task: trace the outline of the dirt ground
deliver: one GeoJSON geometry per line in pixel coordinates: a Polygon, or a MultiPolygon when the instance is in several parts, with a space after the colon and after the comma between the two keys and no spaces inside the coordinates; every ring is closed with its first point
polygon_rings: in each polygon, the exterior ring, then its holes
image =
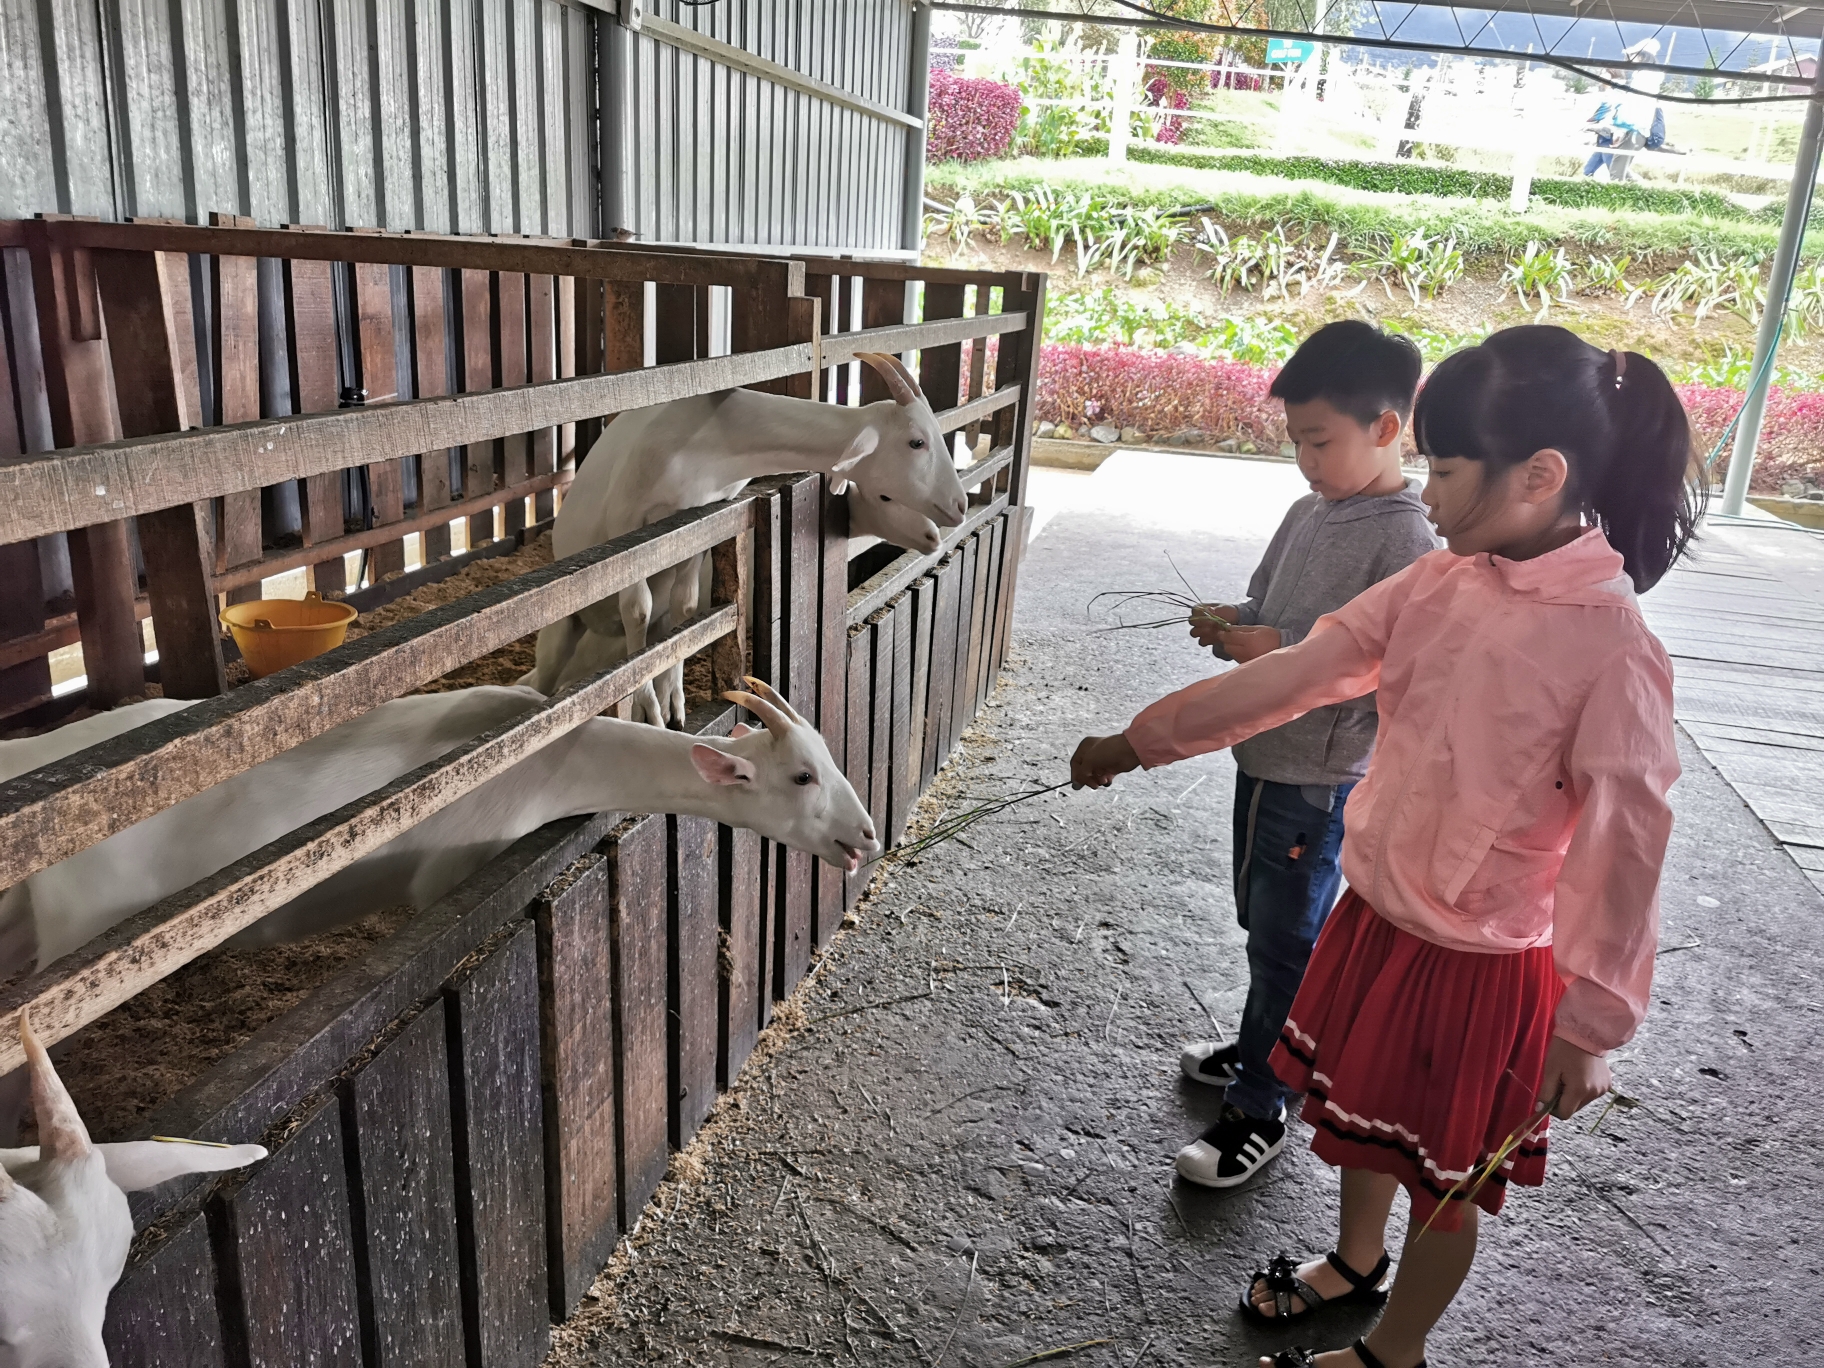
{"type": "MultiPolygon", "coordinates": [[[[882,879],[690,1151],[577,1317],[559,1330],[551,1365],[867,1363],[1005,1368],[1037,1361],[1119,1368],[1246,1364],[1293,1339],[1332,1347],[1364,1328],[1342,1315],[1280,1337],[1246,1329],[1230,1308],[1249,1271],[1275,1250],[1322,1251],[1332,1239],[1336,1178],[1305,1151],[1302,1124],[1280,1160],[1248,1188],[1220,1195],[1176,1182],[1170,1159],[1215,1113],[1216,1095],[1178,1077],[1180,1043],[1236,1024],[1247,976],[1228,880],[1232,763],[1220,754],[1124,779],[1105,794],[1059,794],[1021,806],[882,879]]],[[[1824,950],[1818,895],[1696,749],[1686,746],[1665,895],[1665,929],[1653,1016],[1614,1061],[1618,1087],[1640,1105],[1557,1128],[1547,1187],[1519,1193],[1485,1232],[1481,1263],[1430,1346],[1438,1368],[1530,1364],[1712,1365],[1802,1361],[1817,1341],[1821,1244],[1810,1226],[1821,1194],[1814,1149],[1824,1110],[1813,1087],[1824,1028],[1818,985],[1824,950]]],[[[1023,571],[1010,668],[933,802],[1057,781],[1078,736],[1120,728],[1144,702],[1205,672],[1210,663],[1174,632],[1096,633],[1083,606],[1097,590],[1171,582],[1163,551],[1209,596],[1237,593],[1297,482],[1289,466],[1123,454],[1044,528],[1023,571]]]]}

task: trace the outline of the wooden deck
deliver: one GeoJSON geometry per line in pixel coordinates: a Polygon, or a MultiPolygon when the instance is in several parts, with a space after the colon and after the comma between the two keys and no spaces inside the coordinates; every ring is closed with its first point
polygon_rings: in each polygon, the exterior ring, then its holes
{"type": "Polygon", "coordinates": [[[1770,521],[1713,519],[1695,555],[1642,600],[1647,619],[1675,660],[1677,720],[1723,777],[1791,855],[1814,886],[1824,893],[1824,593],[1824,536],[1770,521]]]}

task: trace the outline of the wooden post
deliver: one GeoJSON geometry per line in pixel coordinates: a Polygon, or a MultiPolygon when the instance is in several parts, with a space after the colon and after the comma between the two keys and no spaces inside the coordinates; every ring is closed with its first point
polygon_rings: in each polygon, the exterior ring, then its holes
{"type": "Polygon", "coordinates": [[[719,975],[719,857],[718,824],[703,818],[676,816],[666,818],[671,869],[668,904],[667,979],[668,1142],[678,1150],[689,1144],[714,1104],[717,1090],[719,975]]]}
{"type": "MultiPolygon", "coordinates": [[[[484,270],[460,270],[461,344],[459,355],[463,392],[470,393],[490,389],[494,382],[490,273],[484,270]]],[[[499,460],[497,440],[470,443],[465,449],[464,500],[485,496],[497,488],[499,460]]],[[[494,539],[494,509],[469,516],[469,546],[471,550],[494,539]]]]}
{"type": "MultiPolygon", "coordinates": [[[[392,311],[391,266],[379,263],[355,262],[350,267],[354,296],[360,388],[366,392],[366,404],[396,403],[400,394],[392,311]]],[[[366,471],[374,525],[383,526],[404,520],[404,458],[367,464],[366,471]]],[[[381,544],[368,554],[369,582],[377,585],[385,578],[405,573],[405,545],[402,539],[381,544]]]]}
{"type": "Polygon", "coordinates": [[[659,365],[695,359],[698,355],[699,333],[698,314],[703,311],[704,292],[701,287],[660,283],[655,288],[655,360],[659,365]]]}
{"type": "MultiPolygon", "coordinates": [[[[44,593],[37,540],[29,540],[0,546],[0,645],[15,639],[33,636],[43,630],[46,619],[44,593]]],[[[9,348],[4,320],[0,320],[0,462],[16,458],[26,450],[23,432],[16,418],[13,366],[25,359],[27,372],[36,364],[36,357],[26,358],[30,346],[15,332],[13,345],[9,348]]],[[[10,716],[51,698],[51,680],[48,656],[39,656],[8,667],[0,667],[0,717],[10,716]]],[[[5,271],[0,271],[0,310],[12,317],[16,303],[5,271]]]]}
{"type": "MultiPolygon", "coordinates": [[[[871,709],[872,632],[862,624],[846,634],[848,666],[845,679],[846,735],[844,773],[865,807],[872,811],[870,797],[872,730],[867,723],[871,709]]],[[[845,879],[845,904],[852,907],[874,870],[865,866],[845,879]]]]}
{"type": "MultiPolygon", "coordinates": [[[[529,380],[535,384],[557,379],[558,353],[557,281],[552,275],[528,276],[529,312],[528,336],[529,356],[529,380]]],[[[542,427],[531,434],[530,475],[552,474],[558,469],[559,429],[542,427]]],[[[534,497],[533,522],[541,523],[551,519],[555,510],[555,491],[546,490],[534,497]]]]}
{"type": "MultiPolygon", "coordinates": [[[[422,399],[445,396],[452,392],[446,342],[445,270],[435,267],[411,267],[407,276],[413,328],[412,345],[415,396],[422,399]]],[[[441,449],[420,454],[420,513],[447,507],[453,500],[449,450],[441,449]]],[[[452,544],[449,524],[439,523],[422,531],[422,561],[427,567],[450,556],[452,544]]]]}
{"type": "Polygon", "coordinates": [[[109,1296],[102,1336],[113,1368],[154,1368],[179,1363],[196,1368],[226,1368],[224,1338],[216,1301],[216,1271],[206,1223],[201,1217],[192,1217],[142,1257],[131,1259],[109,1296]]]}
{"type": "MultiPolygon", "coordinates": [[[[849,639],[846,622],[848,583],[849,511],[846,496],[831,496],[827,479],[820,479],[820,542],[818,554],[819,602],[817,705],[815,720],[833,755],[843,755],[848,712],[849,639]]],[[[850,900],[846,895],[847,879],[843,872],[816,860],[813,865],[815,889],[814,943],[821,948],[834,937],[850,900]]]]}
{"type": "MultiPolygon", "coordinates": [[[[333,275],[328,261],[284,260],[286,316],[293,412],[302,414],[336,410],[339,405],[333,275]]],[[[302,484],[301,537],[307,547],[342,536],[345,528],[342,472],[336,471],[307,477],[302,484]]],[[[342,595],[346,587],[345,567],[340,555],[310,566],[312,586],[326,598],[342,595]]]]}
{"type": "MultiPolygon", "coordinates": [[[[602,280],[578,277],[572,279],[574,330],[574,374],[589,375],[604,373],[606,368],[607,314],[607,290],[614,288],[602,280]]],[[[588,418],[576,423],[576,454],[580,464],[599,437],[603,424],[602,419],[588,418]]],[[[641,354],[639,361],[643,361],[643,331],[640,340],[641,354]]]]}
{"type": "MultiPolygon", "coordinates": [[[[906,285],[902,280],[866,278],[863,283],[862,294],[862,329],[903,324],[906,320],[906,285]]],[[[861,372],[861,403],[868,404],[891,397],[886,381],[870,367],[863,365],[861,372]]]]}
{"type": "MultiPolygon", "coordinates": [[[[919,372],[920,385],[934,410],[940,411],[960,403],[963,343],[924,349],[921,354],[919,372]]],[[[923,322],[965,317],[967,285],[953,283],[927,283],[924,290],[923,322]]]]}
{"type": "MultiPolygon", "coordinates": [[[[23,225],[31,260],[46,390],[55,447],[105,443],[120,438],[91,253],[62,245],[56,227],[66,216],[42,216],[23,225]]],[[[136,586],[127,523],[118,519],[69,532],[68,543],[90,706],[104,709],[145,691],[143,640],[135,610],[136,586]]]]}
{"type": "Polygon", "coordinates": [[[904,832],[911,808],[917,802],[917,755],[912,749],[910,730],[913,722],[914,632],[914,595],[908,592],[899,598],[892,609],[893,649],[893,691],[888,771],[890,788],[886,829],[878,834],[888,848],[897,843],[904,832]]]}
{"type": "Polygon", "coordinates": [[[710,608],[733,602],[742,606],[735,632],[718,640],[710,650],[714,687],[717,697],[726,691],[745,687],[741,679],[749,671],[747,634],[751,596],[750,571],[754,553],[754,533],[744,531],[736,537],[713,548],[710,608]]]}
{"type": "Polygon", "coordinates": [[[1011,278],[1003,293],[1003,311],[1026,311],[1028,319],[1025,331],[1000,336],[997,359],[996,389],[1018,382],[1023,386],[1019,403],[996,412],[992,445],[996,448],[1012,445],[1015,453],[1009,487],[1010,503],[1023,504],[1029,463],[1034,408],[1036,404],[1047,277],[1042,274],[1028,274],[1011,278]]]}
{"type": "MultiPolygon", "coordinates": [[[[492,298],[494,322],[493,347],[494,383],[498,388],[524,386],[528,375],[527,323],[527,277],[521,272],[496,272],[492,298]]],[[[503,488],[523,483],[530,475],[531,438],[529,433],[512,433],[501,440],[501,476],[503,488]]],[[[524,497],[513,499],[504,506],[503,528],[506,536],[516,536],[527,524],[524,497]]]]}
{"type": "MultiPolygon", "coordinates": [[[[820,632],[821,534],[823,476],[808,475],[795,478],[781,488],[782,569],[784,580],[781,652],[784,679],[774,678],[773,685],[802,716],[816,718],[819,683],[817,664],[820,632]]],[[[780,848],[777,876],[774,995],[777,1000],[788,995],[809,966],[813,940],[813,857],[805,852],[780,848]]]]}
{"type": "Polygon", "coordinates": [[[613,946],[614,1041],[617,1102],[620,1215],[622,1229],[631,1230],[665,1174],[668,1162],[666,934],[667,924],[667,825],[664,816],[635,818],[616,830],[605,845],[612,874],[609,920],[613,946]]]}
{"type": "Polygon", "coordinates": [[[765,993],[762,879],[762,847],[767,844],[750,828],[719,828],[719,904],[721,924],[721,951],[718,956],[719,1008],[717,1083],[722,1090],[733,1086],[754,1046],[767,998],[765,993]]]}
{"type": "MultiPolygon", "coordinates": [[[[260,418],[258,263],[254,257],[211,255],[213,307],[211,318],[213,385],[217,408],[213,421],[227,426],[260,418]]],[[[263,551],[261,491],[257,488],[225,494],[219,502],[215,541],[215,573],[236,569],[259,561],[263,551]]],[[[227,602],[234,603],[259,598],[260,588],[255,584],[227,591],[227,602]]],[[[212,214],[209,219],[214,227],[253,226],[252,220],[233,215],[212,214]]]]}

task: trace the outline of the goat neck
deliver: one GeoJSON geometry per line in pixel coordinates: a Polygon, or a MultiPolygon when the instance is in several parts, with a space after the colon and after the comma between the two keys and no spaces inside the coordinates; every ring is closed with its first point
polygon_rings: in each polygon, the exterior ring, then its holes
{"type": "Polygon", "coordinates": [[[542,810],[541,822],[606,811],[675,813],[740,824],[730,790],[705,783],[691,761],[690,752],[698,737],[649,726],[601,717],[581,725],[570,744],[541,751],[555,762],[541,778],[541,790],[534,799],[542,810]]]}

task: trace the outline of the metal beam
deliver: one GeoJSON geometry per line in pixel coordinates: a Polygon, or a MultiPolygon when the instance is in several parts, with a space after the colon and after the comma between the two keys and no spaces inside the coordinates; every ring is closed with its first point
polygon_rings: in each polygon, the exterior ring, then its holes
{"type": "MultiPolygon", "coordinates": [[[[1722,513],[1740,517],[1749,485],[1790,292],[1808,219],[1819,168],[1820,139],[1824,132],[1824,101],[1815,99],[1807,105],[1779,240],[1768,284],[1767,303],[1758,332],[1750,383],[1740,415],[1725,486],[1722,513]]],[[[1812,91],[1824,95],[1824,62],[1818,64],[1812,91]]]]}

